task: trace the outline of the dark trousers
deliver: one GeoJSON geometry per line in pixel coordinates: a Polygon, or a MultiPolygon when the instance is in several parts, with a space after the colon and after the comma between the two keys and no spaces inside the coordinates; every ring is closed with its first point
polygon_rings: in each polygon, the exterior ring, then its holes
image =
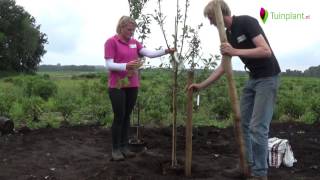
{"type": "Polygon", "coordinates": [[[123,88],[119,89],[115,88],[109,88],[109,95],[111,102],[113,110],[114,115],[114,119],[112,125],[112,140],[113,150],[116,150],[120,148],[124,148],[128,145],[128,141],[129,139],[128,134],[130,123],[130,116],[132,112],[137,99],[138,89],[137,87],[134,87],[130,88],[123,88]]]}

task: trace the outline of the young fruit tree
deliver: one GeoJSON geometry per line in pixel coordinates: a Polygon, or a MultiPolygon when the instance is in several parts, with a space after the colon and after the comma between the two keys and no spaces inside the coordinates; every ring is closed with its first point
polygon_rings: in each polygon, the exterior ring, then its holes
{"type": "MultiPolygon", "coordinates": [[[[188,70],[188,84],[191,84],[193,80],[194,69],[199,66],[200,63],[207,67],[215,67],[216,63],[212,62],[219,59],[217,56],[206,59],[202,58],[201,49],[201,43],[199,35],[199,31],[202,27],[202,23],[198,25],[194,28],[188,25],[188,15],[190,4],[190,0],[183,0],[184,4],[181,8],[180,1],[176,0],[176,9],[174,17],[174,26],[172,32],[174,32],[171,37],[173,46],[176,50],[176,52],[170,56],[170,62],[168,66],[172,71],[172,83],[171,87],[172,97],[172,106],[171,104],[172,112],[172,150],[171,167],[175,168],[179,167],[176,156],[177,148],[176,150],[177,132],[177,98],[179,91],[185,91],[184,87],[179,86],[178,76],[183,74],[181,72],[188,70]]],[[[147,1],[129,0],[130,10],[131,14],[138,22],[138,28],[139,38],[142,42],[151,32],[149,27],[150,23],[150,16],[152,16],[159,26],[163,37],[167,47],[168,48],[173,47],[169,45],[169,39],[167,36],[165,28],[166,20],[167,16],[163,14],[162,0],[157,0],[157,9],[155,9],[154,14],[149,14],[145,15],[142,13],[143,7],[147,1]]],[[[191,171],[192,143],[192,102],[193,100],[192,91],[188,91],[188,95],[187,116],[186,129],[186,175],[190,175],[191,171]]],[[[159,67],[163,67],[162,63],[159,67]]]]}

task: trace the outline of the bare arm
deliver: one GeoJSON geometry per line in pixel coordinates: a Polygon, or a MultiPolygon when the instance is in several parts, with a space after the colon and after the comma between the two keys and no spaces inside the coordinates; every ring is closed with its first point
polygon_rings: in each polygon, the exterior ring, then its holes
{"type": "Polygon", "coordinates": [[[188,90],[192,89],[199,90],[203,89],[207,87],[211,84],[217,80],[224,74],[224,70],[222,65],[221,65],[214,71],[213,71],[211,75],[205,80],[200,83],[191,84],[188,88],[188,90]]]}
{"type": "Polygon", "coordinates": [[[225,43],[221,44],[221,52],[223,55],[236,56],[240,56],[248,58],[261,58],[270,57],[272,54],[271,48],[269,46],[266,41],[264,37],[260,34],[252,39],[253,42],[256,47],[251,49],[237,49],[232,47],[229,43],[225,43]]]}

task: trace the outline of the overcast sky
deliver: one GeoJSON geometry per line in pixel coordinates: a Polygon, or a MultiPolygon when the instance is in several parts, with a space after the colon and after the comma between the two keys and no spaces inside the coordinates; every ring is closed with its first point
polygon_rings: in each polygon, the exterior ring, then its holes
{"type": "MultiPolygon", "coordinates": [[[[118,19],[123,15],[129,15],[129,8],[127,0],[30,0],[16,0],[17,4],[22,6],[36,19],[36,23],[41,25],[41,31],[47,34],[49,43],[46,47],[47,52],[43,58],[41,64],[84,65],[104,65],[104,44],[106,39],[114,35],[118,19]]],[[[320,25],[320,16],[318,11],[318,6],[314,4],[315,0],[284,0],[280,1],[276,0],[226,0],[230,7],[233,15],[249,15],[258,19],[267,36],[267,37],[283,71],[290,69],[304,70],[311,66],[315,66],[320,65],[320,37],[317,32],[320,25]],[[309,17],[308,19],[277,19],[271,16],[277,14],[290,14],[291,18],[294,14],[302,14],[309,17]],[[260,18],[260,10],[261,6],[270,13],[265,25],[260,18]]],[[[219,54],[219,39],[217,31],[215,27],[210,25],[207,19],[203,18],[203,9],[210,0],[190,0],[189,20],[188,24],[195,26],[203,21],[204,26],[200,31],[201,42],[204,57],[210,54],[219,54]]],[[[176,6],[174,0],[163,0],[163,7],[164,13],[167,17],[166,30],[169,42],[174,29],[172,22],[176,6]]],[[[155,22],[151,29],[152,33],[144,44],[150,49],[166,46],[160,31],[159,27],[155,22]]],[[[155,9],[157,0],[150,0],[143,13],[153,13],[155,9]]],[[[243,65],[238,58],[233,58],[233,68],[237,70],[243,70],[243,65]]],[[[161,59],[151,59],[152,64],[156,65],[160,63],[161,59]]],[[[180,0],[181,5],[184,0],[180,0]]]]}

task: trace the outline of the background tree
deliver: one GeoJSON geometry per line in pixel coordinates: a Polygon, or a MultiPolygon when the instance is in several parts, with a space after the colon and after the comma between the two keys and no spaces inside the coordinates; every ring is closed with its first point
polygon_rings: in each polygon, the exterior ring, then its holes
{"type": "Polygon", "coordinates": [[[306,71],[305,69],[304,74],[305,76],[320,77],[320,65],[319,66],[315,66],[309,67],[306,71]]]}
{"type": "Polygon", "coordinates": [[[141,44],[147,38],[148,34],[150,34],[151,33],[149,25],[150,25],[151,21],[150,15],[146,14],[142,14],[142,11],[145,5],[148,1],[149,0],[128,0],[130,13],[130,17],[136,20],[137,24],[138,40],[140,40],[141,44]]]}
{"type": "Polygon", "coordinates": [[[35,20],[29,13],[25,11],[23,7],[16,5],[16,2],[13,0],[1,0],[0,3],[0,71],[30,72],[34,72],[41,61],[41,57],[46,53],[44,46],[47,42],[46,34],[40,32],[40,25],[36,25],[35,20]]]}

